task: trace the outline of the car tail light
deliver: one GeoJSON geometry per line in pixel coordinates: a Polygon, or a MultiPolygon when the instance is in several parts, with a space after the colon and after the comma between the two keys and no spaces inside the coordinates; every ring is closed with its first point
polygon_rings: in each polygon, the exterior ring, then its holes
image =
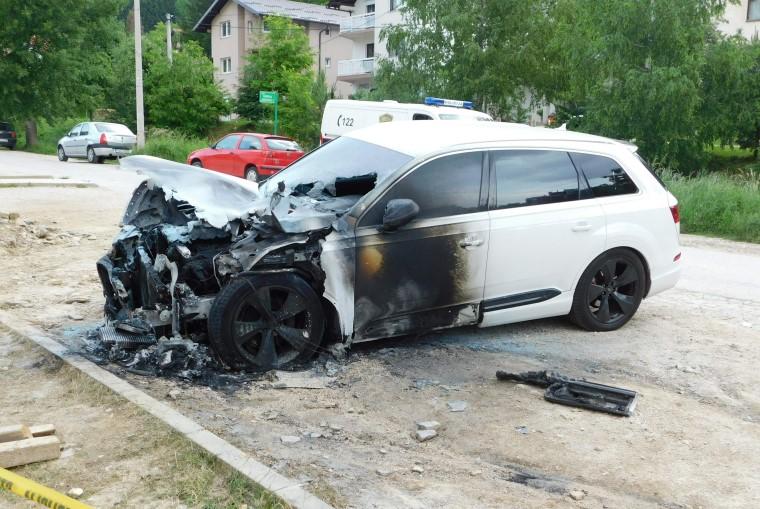
{"type": "Polygon", "coordinates": [[[680,222],[680,218],[679,207],[677,204],[669,207],[673,218],[674,223],[678,224],[680,222]]]}
{"type": "Polygon", "coordinates": [[[99,143],[103,145],[107,144],[107,138],[106,133],[102,133],[100,136],[99,143]]]}
{"type": "Polygon", "coordinates": [[[11,131],[10,134],[11,138],[16,138],[16,136],[17,136],[15,131],[11,131]]]}

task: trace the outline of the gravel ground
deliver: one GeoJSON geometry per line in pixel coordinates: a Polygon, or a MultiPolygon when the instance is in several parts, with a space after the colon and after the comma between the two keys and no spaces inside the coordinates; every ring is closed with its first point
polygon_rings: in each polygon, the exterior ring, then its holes
{"type": "MultiPolygon", "coordinates": [[[[756,454],[760,447],[760,397],[757,393],[760,331],[760,246],[684,235],[684,275],[677,288],[644,301],[636,317],[620,331],[602,334],[583,332],[560,318],[485,329],[462,329],[416,338],[389,340],[356,346],[345,363],[328,362],[318,389],[277,389],[268,381],[250,381],[214,388],[167,379],[145,378],[117,371],[148,393],[168,400],[187,415],[286,474],[310,484],[311,490],[340,507],[710,507],[760,507],[760,470],[756,454]],[[514,371],[545,369],[640,391],[640,400],[633,418],[621,418],[544,402],[541,389],[494,380],[496,369],[514,371]],[[422,444],[413,438],[416,421],[435,420],[441,424],[436,437],[422,444]],[[466,401],[464,412],[450,412],[448,402],[466,401]]],[[[108,247],[135,178],[111,167],[58,162],[49,157],[4,152],[0,152],[0,174],[20,173],[65,176],[98,184],[97,188],[58,189],[52,188],[0,189],[0,211],[20,213],[15,225],[0,224],[0,308],[68,340],[99,321],[102,301],[94,263],[108,247]]]]}

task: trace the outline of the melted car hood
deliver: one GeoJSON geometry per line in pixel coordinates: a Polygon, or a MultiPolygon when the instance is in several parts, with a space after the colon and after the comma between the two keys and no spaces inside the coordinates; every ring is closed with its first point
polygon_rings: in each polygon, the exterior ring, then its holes
{"type": "Polygon", "coordinates": [[[201,168],[173,162],[150,156],[131,156],[120,160],[120,167],[148,176],[148,187],[153,188],[157,187],[163,190],[167,201],[171,199],[186,202],[195,207],[195,213],[198,218],[204,220],[214,227],[222,228],[232,220],[245,218],[254,205],[261,200],[258,185],[253,182],[201,168]]]}
{"type": "Polygon", "coordinates": [[[196,217],[217,228],[224,228],[229,222],[239,219],[257,219],[270,225],[285,233],[301,233],[328,228],[358,201],[360,194],[334,197],[323,191],[326,186],[322,183],[310,192],[298,192],[282,189],[270,194],[261,193],[257,184],[247,180],[192,166],[149,156],[132,156],[120,160],[121,167],[149,177],[147,183],[149,189],[162,188],[167,201],[172,199],[190,204],[194,207],[196,217]]]}

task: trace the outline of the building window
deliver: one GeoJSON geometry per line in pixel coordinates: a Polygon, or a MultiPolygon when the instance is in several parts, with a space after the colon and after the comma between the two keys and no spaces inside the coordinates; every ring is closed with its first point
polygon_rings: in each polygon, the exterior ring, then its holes
{"type": "Polygon", "coordinates": [[[748,10],[747,21],[760,21],[760,0],[749,0],[748,5],[748,10]]]}
{"type": "Polygon", "coordinates": [[[252,20],[248,20],[247,23],[247,28],[249,33],[252,33],[254,29],[253,25],[253,21],[252,20]]]}
{"type": "Polygon", "coordinates": [[[221,59],[222,72],[226,74],[231,73],[232,71],[231,59],[230,57],[226,57],[221,59]]]}
{"type": "Polygon", "coordinates": [[[231,33],[231,21],[223,21],[221,25],[221,38],[223,38],[230,37],[231,33]]]}
{"type": "Polygon", "coordinates": [[[366,7],[366,13],[369,14],[370,14],[375,12],[375,5],[374,3],[372,4],[367,4],[366,7]]]}
{"type": "Polygon", "coordinates": [[[404,5],[405,1],[403,0],[390,0],[390,10],[392,11],[396,10],[404,5]]]}
{"type": "Polygon", "coordinates": [[[330,68],[331,66],[331,57],[325,57],[324,62],[324,67],[326,68],[330,68]]]}
{"type": "Polygon", "coordinates": [[[262,29],[263,33],[269,33],[270,31],[270,29],[269,24],[268,24],[266,19],[263,19],[262,24],[262,29]]]}
{"type": "Polygon", "coordinates": [[[375,55],[374,50],[374,43],[370,43],[366,45],[366,58],[374,58],[375,55]]]}

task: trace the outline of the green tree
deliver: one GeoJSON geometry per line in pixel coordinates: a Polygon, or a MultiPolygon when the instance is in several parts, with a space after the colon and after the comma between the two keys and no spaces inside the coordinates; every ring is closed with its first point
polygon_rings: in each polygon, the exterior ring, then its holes
{"type": "Polygon", "coordinates": [[[374,97],[404,101],[418,102],[427,95],[432,95],[473,100],[479,109],[486,109],[504,119],[514,119],[529,92],[544,81],[548,70],[543,49],[549,20],[544,0],[407,0],[404,9],[405,23],[385,28],[380,35],[386,39],[389,51],[397,57],[381,62],[377,76],[374,97]]]}
{"type": "Polygon", "coordinates": [[[176,0],[176,19],[177,23],[182,30],[182,41],[193,40],[203,47],[205,52],[210,56],[211,45],[209,33],[201,33],[192,31],[195,25],[210,6],[210,0],[176,0]]]}
{"type": "Polygon", "coordinates": [[[737,143],[744,148],[752,148],[757,158],[760,145],[760,41],[756,40],[751,42],[739,36],[731,37],[719,36],[707,46],[701,75],[702,81],[702,102],[698,114],[703,120],[701,128],[701,138],[707,144],[718,142],[727,145],[737,143]]]}
{"type": "Polygon", "coordinates": [[[616,138],[634,140],[644,155],[677,167],[688,168],[698,165],[703,141],[699,135],[702,125],[711,120],[700,115],[702,100],[701,77],[707,44],[715,35],[714,20],[722,11],[724,2],[719,0],[610,0],[603,2],[591,0],[557,0],[551,11],[553,26],[547,46],[553,69],[553,79],[544,82],[543,92],[556,103],[581,105],[585,115],[579,125],[580,129],[616,138]]]}
{"type": "Polygon", "coordinates": [[[36,0],[32,2],[0,2],[0,80],[0,117],[13,118],[26,122],[27,144],[36,145],[36,119],[41,117],[70,116],[91,112],[103,96],[102,90],[110,76],[110,52],[116,45],[122,30],[116,16],[123,2],[119,0],[83,0],[75,2],[62,2],[58,0],[36,0]]]}
{"type": "Polygon", "coordinates": [[[302,28],[289,19],[281,17],[266,17],[270,32],[263,36],[263,45],[249,55],[237,103],[236,110],[241,116],[256,121],[268,120],[273,116],[271,106],[258,104],[259,91],[270,90],[279,92],[281,102],[280,107],[282,132],[295,138],[306,146],[311,146],[317,142],[319,130],[320,105],[317,100],[326,95],[320,87],[315,85],[315,79],[313,69],[313,56],[308,37],[302,28]]]}
{"type": "Polygon", "coordinates": [[[214,66],[201,47],[193,41],[187,41],[180,50],[173,52],[173,63],[169,63],[166,55],[165,26],[160,22],[144,39],[144,76],[146,119],[151,126],[175,129],[190,134],[202,134],[218,124],[220,116],[229,113],[229,103],[213,79],[214,66]]]}

